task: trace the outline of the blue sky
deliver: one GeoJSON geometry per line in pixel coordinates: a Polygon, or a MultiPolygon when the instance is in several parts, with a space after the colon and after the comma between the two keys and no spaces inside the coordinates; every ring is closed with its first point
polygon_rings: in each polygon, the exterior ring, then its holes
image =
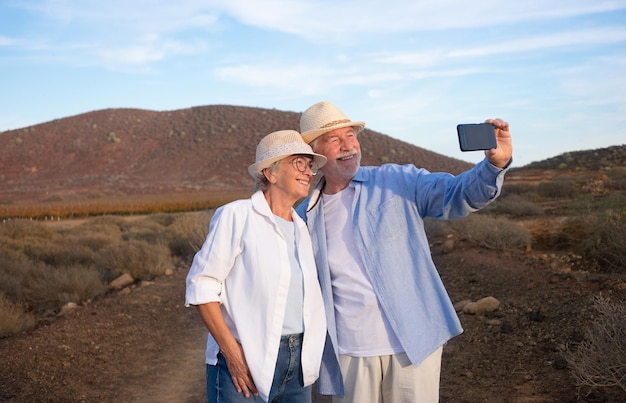
{"type": "Polygon", "coordinates": [[[368,128],[442,154],[472,162],[482,160],[482,152],[460,153],[456,135],[456,124],[479,122],[494,116],[510,121],[514,144],[514,165],[519,166],[566,152],[626,144],[626,0],[530,0],[515,2],[488,0],[389,1],[343,0],[2,0],[0,10],[0,131],[15,129],[99,109],[127,107],[164,111],[211,104],[240,105],[301,112],[316,101],[331,100],[353,120],[364,120],[368,128]]]}

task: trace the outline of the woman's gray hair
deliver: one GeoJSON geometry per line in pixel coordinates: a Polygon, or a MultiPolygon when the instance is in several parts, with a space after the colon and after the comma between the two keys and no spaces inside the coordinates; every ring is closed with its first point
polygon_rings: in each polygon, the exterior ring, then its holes
{"type": "MultiPolygon", "coordinates": [[[[255,190],[266,191],[270,185],[270,183],[264,173],[264,169],[258,173],[255,179],[255,190]]],[[[275,171],[282,160],[280,160],[271,164],[267,169],[270,174],[271,174],[275,171]]]]}
{"type": "Polygon", "coordinates": [[[309,145],[312,149],[314,153],[317,153],[317,144],[320,137],[316,137],[310,144],[309,142],[309,145]]]}

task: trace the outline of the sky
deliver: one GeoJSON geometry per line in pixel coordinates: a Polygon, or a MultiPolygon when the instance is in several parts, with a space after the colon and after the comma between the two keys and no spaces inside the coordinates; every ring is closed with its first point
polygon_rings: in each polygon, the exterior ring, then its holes
{"type": "Polygon", "coordinates": [[[2,0],[0,4],[0,132],[107,108],[135,108],[164,111],[219,104],[246,106],[301,112],[318,101],[329,100],[351,119],[365,121],[367,128],[441,154],[471,162],[481,161],[483,152],[460,152],[455,125],[482,122],[492,117],[509,121],[514,147],[513,166],[521,166],[572,151],[626,144],[626,0],[538,0],[512,1],[480,0],[390,0],[2,0]]]}

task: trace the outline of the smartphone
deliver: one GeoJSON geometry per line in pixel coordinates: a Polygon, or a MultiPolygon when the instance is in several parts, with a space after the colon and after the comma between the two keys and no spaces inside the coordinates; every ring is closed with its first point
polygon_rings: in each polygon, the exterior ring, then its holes
{"type": "Polygon", "coordinates": [[[493,149],[497,148],[497,144],[495,136],[495,129],[493,125],[488,123],[482,123],[478,124],[461,124],[457,125],[457,130],[459,141],[461,151],[472,151],[493,149]]]}

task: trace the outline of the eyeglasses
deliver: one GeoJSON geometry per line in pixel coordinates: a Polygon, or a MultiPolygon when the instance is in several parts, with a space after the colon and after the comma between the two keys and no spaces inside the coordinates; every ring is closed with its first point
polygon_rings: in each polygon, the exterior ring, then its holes
{"type": "Polygon", "coordinates": [[[307,168],[311,170],[313,176],[317,175],[318,168],[316,163],[311,159],[303,157],[295,157],[291,162],[292,166],[298,171],[302,173],[306,172],[307,168]]]}

